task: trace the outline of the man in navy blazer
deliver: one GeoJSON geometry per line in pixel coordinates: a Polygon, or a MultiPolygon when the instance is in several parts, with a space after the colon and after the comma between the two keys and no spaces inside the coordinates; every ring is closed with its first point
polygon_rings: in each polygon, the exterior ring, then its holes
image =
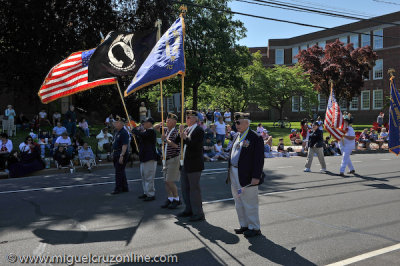
{"type": "Polygon", "coordinates": [[[235,234],[243,234],[247,237],[253,237],[261,234],[259,216],[258,191],[258,185],[263,182],[264,175],[263,171],[264,161],[264,151],[263,139],[257,133],[250,129],[250,125],[249,114],[240,112],[234,114],[235,122],[238,133],[233,141],[233,144],[229,158],[228,171],[228,180],[231,184],[231,188],[240,225],[240,229],[235,229],[235,234]]]}

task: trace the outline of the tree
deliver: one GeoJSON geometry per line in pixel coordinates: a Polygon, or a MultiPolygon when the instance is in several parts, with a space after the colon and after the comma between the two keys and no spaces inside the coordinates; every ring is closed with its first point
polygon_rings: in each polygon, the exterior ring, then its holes
{"type": "Polygon", "coordinates": [[[377,56],[370,46],[354,49],[352,43],[345,45],[338,40],[326,45],[325,50],[316,45],[306,50],[302,50],[296,57],[306,72],[310,76],[310,80],[313,84],[315,90],[329,97],[330,93],[331,80],[334,84],[334,89],[337,98],[341,98],[350,101],[355,96],[359,95],[364,84],[364,79],[369,77],[369,72],[374,66],[377,56]]]}
{"type": "Polygon", "coordinates": [[[266,110],[272,108],[276,109],[280,115],[280,119],[283,119],[283,110],[293,96],[301,96],[305,99],[303,107],[309,110],[317,103],[317,94],[313,91],[313,87],[308,75],[304,73],[304,69],[299,65],[289,67],[284,65],[282,66],[277,65],[272,68],[265,68],[262,63],[260,51],[253,55],[253,64],[249,66],[246,72],[245,79],[247,82],[248,89],[251,93],[250,97],[250,101],[257,104],[261,110],[266,110]]]}

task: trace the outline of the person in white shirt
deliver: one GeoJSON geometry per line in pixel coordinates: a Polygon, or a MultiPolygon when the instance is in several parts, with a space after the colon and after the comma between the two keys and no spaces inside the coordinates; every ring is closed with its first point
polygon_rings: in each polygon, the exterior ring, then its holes
{"type": "Polygon", "coordinates": [[[5,169],[5,163],[7,159],[13,148],[13,146],[12,141],[8,139],[8,135],[6,133],[2,133],[0,136],[1,137],[0,146],[0,169],[3,170],[5,169]]]}
{"type": "Polygon", "coordinates": [[[53,134],[55,138],[57,138],[61,136],[63,134],[61,133],[67,132],[67,129],[61,125],[61,122],[57,122],[57,127],[56,125],[53,129],[53,134]]]}
{"type": "Polygon", "coordinates": [[[58,137],[56,141],[54,146],[56,150],[59,146],[66,146],[67,152],[70,157],[72,157],[72,156],[74,149],[72,145],[72,143],[70,137],[69,137],[67,132],[65,132],[59,137],[58,137]]]}
{"type": "Polygon", "coordinates": [[[351,174],[355,174],[355,170],[350,158],[352,151],[355,147],[355,134],[354,130],[351,126],[352,122],[352,120],[349,116],[344,119],[344,127],[348,126],[348,130],[344,137],[343,138],[340,143],[340,147],[342,154],[342,160],[340,170],[340,176],[345,176],[344,172],[345,172],[346,167],[348,167],[350,171],[347,173],[351,174]]]}
{"type": "Polygon", "coordinates": [[[216,142],[221,141],[222,145],[223,146],[226,134],[226,125],[223,121],[223,120],[222,116],[220,116],[215,124],[216,128],[216,142]]]}
{"type": "Polygon", "coordinates": [[[219,139],[215,145],[214,143],[214,148],[216,153],[213,159],[217,159],[228,160],[229,154],[224,151],[223,148],[222,142],[219,139]]]}
{"type": "Polygon", "coordinates": [[[96,137],[97,140],[98,138],[98,150],[101,152],[105,151],[104,150],[108,152],[111,152],[111,140],[113,139],[113,135],[109,133],[107,128],[105,128],[101,130],[101,131],[96,137]]]}
{"type": "Polygon", "coordinates": [[[261,123],[259,123],[257,127],[257,128],[256,132],[261,135],[264,131],[264,129],[261,123]]]}
{"type": "Polygon", "coordinates": [[[225,123],[230,124],[231,122],[231,113],[229,109],[226,109],[226,112],[224,113],[225,123]]]}
{"type": "Polygon", "coordinates": [[[47,114],[43,108],[40,113],[39,111],[39,124],[42,125],[42,123],[47,123],[48,125],[52,125],[51,124],[48,118],[47,119],[47,114]]]}
{"type": "Polygon", "coordinates": [[[57,111],[55,112],[54,113],[52,117],[53,123],[53,125],[55,125],[59,122],[61,122],[61,114],[57,111]]]}

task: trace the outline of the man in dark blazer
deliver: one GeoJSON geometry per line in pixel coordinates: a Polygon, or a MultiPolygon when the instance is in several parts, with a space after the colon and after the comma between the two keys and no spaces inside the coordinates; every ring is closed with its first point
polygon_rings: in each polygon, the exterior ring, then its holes
{"type": "Polygon", "coordinates": [[[183,140],[184,145],[183,150],[183,160],[181,160],[181,187],[183,198],[185,205],[185,209],[182,213],[178,214],[178,217],[189,217],[192,222],[205,220],[205,218],[202,206],[202,201],[200,185],[200,177],[204,166],[203,147],[204,131],[198,124],[198,119],[197,112],[192,110],[186,110],[186,123],[188,127],[185,130],[184,125],[180,125],[180,136],[183,140]]]}
{"type": "Polygon", "coordinates": [[[264,161],[264,155],[263,151],[264,147],[262,137],[250,129],[249,113],[239,113],[234,114],[236,127],[238,132],[235,137],[229,158],[228,171],[228,180],[231,184],[231,188],[240,225],[240,229],[235,229],[235,234],[243,234],[247,237],[253,237],[261,234],[259,216],[258,191],[258,185],[263,182],[264,175],[263,171],[264,161]]]}
{"type": "Polygon", "coordinates": [[[155,199],[155,192],[154,181],[156,170],[157,164],[156,141],[156,134],[153,128],[154,120],[151,118],[146,118],[141,127],[133,130],[133,132],[139,139],[139,149],[140,171],[142,179],[142,183],[144,194],[138,197],[146,201],[151,201],[155,199]]]}

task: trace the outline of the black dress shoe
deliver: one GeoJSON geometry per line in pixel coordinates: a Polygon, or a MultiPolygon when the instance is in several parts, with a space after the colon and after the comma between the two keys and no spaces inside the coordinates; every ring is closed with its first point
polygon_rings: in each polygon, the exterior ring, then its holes
{"type": "Polygon", "coordinates": [[[170,209],[176,209],[180,204],[181,206],[181,201],[175,200],[174,199],[168,207],[170,209]]]}
{"type": "Polygon", "coordinates": [[[200,215],[192,215],[189,220],[191,222],[204,221],[205,219],[205,218],[204,214],[200,215]]]}
{"type": "Polygon", "coordinates": [[[355,174],[355,170],[352,170],[347,173],[349,174],[355,174]]]}
{"type": "Polygon", "coordinates": [[[261,231],[259,230],[249,230],[251,229],[248,230],[243,233],[245,237],[252,237],[256,236],[261,235],[261,231]]]}
{"type": "Polygon", "coordinates": [[[122,192],[129,192],[129,189],[123,189],[122,192]]]}
{"type": "Polygon", "coordinates": [[[146,201],[151,201],[155,200],[155,196],[150,196],[152,197],[147,197],[143,200],[146,201]]]}
{"type": "Polygon", "coordinates": [[[343,177],[345,177],[345,174],[343,173],[338,174],[343,177]]]}
{"type": "Polygon", "coordinates": [[[185,211],[180,213],[176,216],[179,217],[189,217],[193,215],[192,212],[185,212],[185,211]]]}
{"type": "Polygon", "coordinates": [[[168,198],[165,203],[162,205],[161,204],[161,208],[168,208],[172,203],[168,198]]]}
{"type": "Polygon", "coordinates": [[[138,197],[140,199],[144,199],[148,197],[146,196],[148,195],[144,194],[138,197]]]}
{"type": "Polygon", "coordinates": [[[247,228],[249,227],[241,227],[238,229],[234,229],[235,233],[238,234],[242,234],[249,229],[247,228]]]}

